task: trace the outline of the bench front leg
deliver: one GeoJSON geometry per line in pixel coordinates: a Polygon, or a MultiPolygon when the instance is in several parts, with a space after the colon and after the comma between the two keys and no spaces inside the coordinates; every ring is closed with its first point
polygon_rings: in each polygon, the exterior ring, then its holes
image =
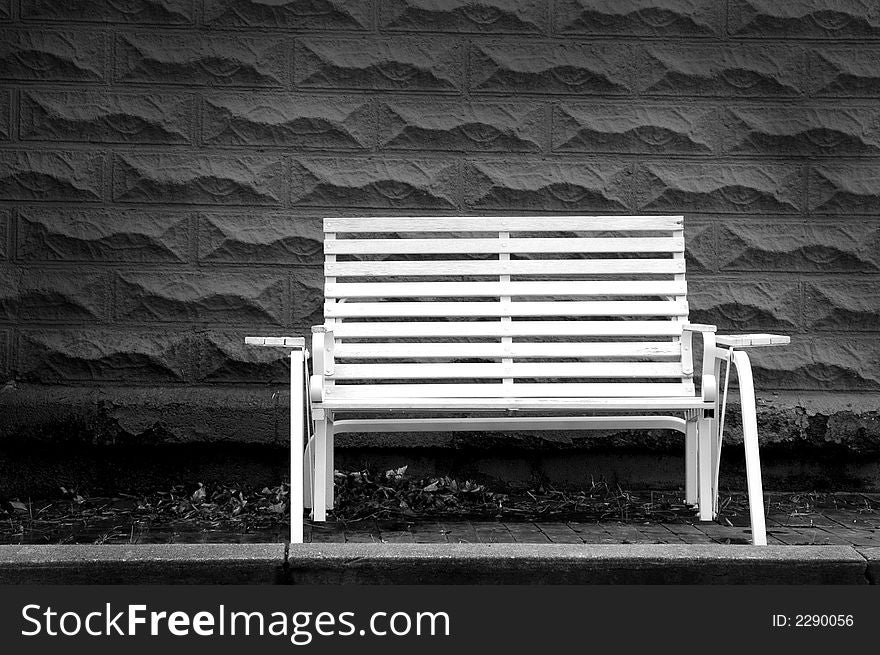
{"type": "Polygon", "coordinates": [[[290,450],[290,516],[291,530],[290,539],[291,543],[304,543],[304,473],[305,425],[306,405],[309,401],[306,383],[306,359],[308,355],[303,338],[293,337],[247,337],[244,342],[249,345],[286,348],[290,350],[290,450]]]}
{"type": "Polygon", "coordinates": [[[760,463],[755,395],[751,364],[748,353],[736,350],[729,354],[736,369],[739,383],[748,492],[753,545],[767,545],[767,540],[763,500],[762,476],[760,463]]]}

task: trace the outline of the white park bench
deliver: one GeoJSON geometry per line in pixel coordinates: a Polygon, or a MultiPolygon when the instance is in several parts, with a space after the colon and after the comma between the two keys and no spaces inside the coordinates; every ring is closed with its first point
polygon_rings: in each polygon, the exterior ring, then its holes
{"type": "Polygon", "coordinates": [[[333,504],[333,436],[342,432],[489,431],[668,429],[684,434],[685,501],[698,507],[699,520],[713,520],[717,512],[718,474],[728,384],[721,384],[721,366],[736,368],[739,382],[752,538],[754,544],[766,544],[754,390],[749,358],[743,348],[787,344],[788,337],[773,335],[716,335],[714,326],[689,324],[682,216],[543,216],[519,217],[328,218],[324,220],[325,325],[313,328],[310,377],[306,365],[308,355],[303,338],[249,337],[247,343],[291,349],[291,542],[303,541],[303,507],[312,506],[314,520],[323,521],[333,504]],[[692,340],[695,331],[702,336],[703,361],[699,392],[695,387],[692,340]]]}

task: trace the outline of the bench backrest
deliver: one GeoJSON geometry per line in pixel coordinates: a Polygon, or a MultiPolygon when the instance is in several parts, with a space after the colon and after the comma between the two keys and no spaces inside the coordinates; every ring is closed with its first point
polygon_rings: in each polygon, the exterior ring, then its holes
{"type": "Polygon", "coordinates": [[[428,397],[647,397],[694,396],[690,347],[682,344],[682,325],[688,321],[682,216],[325,218],[325,321],[334,338],[324,380],[335,398],[428,397]]]}

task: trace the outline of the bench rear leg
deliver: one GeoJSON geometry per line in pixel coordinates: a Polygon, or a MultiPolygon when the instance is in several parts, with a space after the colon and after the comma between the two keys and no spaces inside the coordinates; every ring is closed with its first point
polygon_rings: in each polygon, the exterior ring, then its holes
{"type": "Polygon", "coordinates": [[[332,450],[333,434],[333,419],[325,414],[321,416],[316,416],[315,425],[314,480],[313,503],[313,517],[315,521],[326,521],[326,511],[328,507],[328,497],[332,498],[332,457],[332,452],[328,456],[328,450],[332,450]],[[331,491],[328,495],[328,486],[331,491]]]}
{"type": "Polygon", "coordinates": [[[712,521],[714,517],[714,499],[712,495],[712,471],[715,465],[712,459],[713,443],[716,438],[712,432],[713,422],[710,418],[704,416],[697,419],[697,474],[699,521],[712,521]]]}
{"type": "Polygon", "coordinates": [[[315,427],[313,422],[312,429],[312,433],[307,443],[304,455],[303,471],[304,483],[304,506],[309,509],[313,508],[314,484],[315,456],[315,439],[314,435],[315,427]]]}
{"type": "Polygon", "coordinates": [[[698,447],[697,429],[698,425],[696,415],[687,417],[685,436],[685,502],[690,505],[696,506],[698,502],[698,463],[697,459],[698,447]]]}

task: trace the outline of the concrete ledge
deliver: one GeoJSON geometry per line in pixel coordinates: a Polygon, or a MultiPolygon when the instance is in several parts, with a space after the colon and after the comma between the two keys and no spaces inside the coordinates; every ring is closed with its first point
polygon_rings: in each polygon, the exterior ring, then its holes
{"type": "Polygon", "coordinates": [[[666,545],[462,544],[308,544],[291,546],[288,573],[292,584],[749,584],[866,584],[866,560],[850,546],[810,546],[666,545]]]}
{"type": "Polygon", "coordinates": [[[864,548],[864,555],[847,546],[633,545],[493,544],[308,544],[291,546],[288,561],[284,560],[285,544],[172,544],[168,545],[118,545],[0,546],[0,584],[835,584],[842,585],[876,583],[880,577],[880,548],[864,548]]]}
{"type": "Polygon", "coordinates": [[[284,581],[284,544],[156,544],[152,545],[94,545],[0,546],[0,584],[272,584],[284,581]]]}

